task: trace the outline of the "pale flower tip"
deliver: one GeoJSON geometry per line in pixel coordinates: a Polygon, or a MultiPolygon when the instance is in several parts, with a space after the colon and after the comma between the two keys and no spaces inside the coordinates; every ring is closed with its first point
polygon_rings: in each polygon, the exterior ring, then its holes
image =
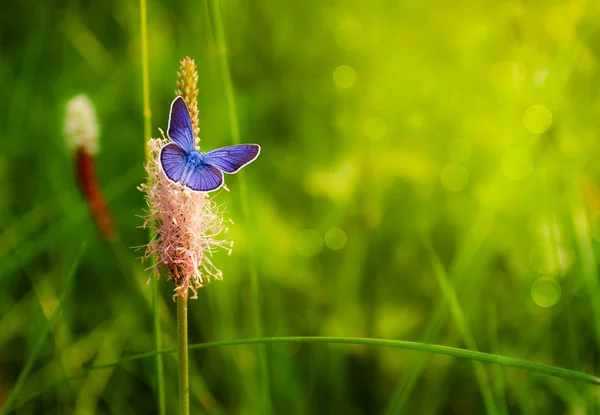
{"type": "Polygon", "coordinates": [[[68,101],[67,105],[64,130],[68,147],[74,149],[84,149],[88,154],[92,155],[98,152],[98,145],[99,129],[93,104],[85,94],[80,94],[68,101]]]}
{"type": "Polygon", "coordinates": [[[163,128],[159,128],[159,130],[162,136],[163,140],[167,140],[166,136],[163,130],[161,129],[163,128]]]}

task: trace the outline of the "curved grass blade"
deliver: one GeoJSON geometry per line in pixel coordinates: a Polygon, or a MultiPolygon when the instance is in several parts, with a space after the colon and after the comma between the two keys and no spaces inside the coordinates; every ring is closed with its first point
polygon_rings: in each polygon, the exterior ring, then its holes
{"type": "MultiPolygon", "coordinates": [[[[475,339],[468,325],[466,317],[455,290],[437,253],[429,240],[423,238],[423,243],[429,256],[434,273],[445,298],[448,303],[456,325],[467,348],[471,350],[478,350],[475,339]]],[[[497,414],[498,412],[492,391],[483,365],[479,362],[473,361],[473,365],[477,381],[479,385],[487,414],[497,414]]]]}
{"type": "MultiPolygon", "coordinates": [[[[449,272],[449,279],[457,292],[461,292],[466,287],[473,284],[474,274],[467,272],[477,255],[481,256],[482,247],[488,232],[493,216],[493,212],[482,210],[468,235],[466,240],[460,249],[449,272]]],[[[394,415],[403,413],[405,407],[425,367],[427,361],[426,357],[421,356],[410,362],[397,385],[386,410],[386,415],[394,415]]],[[[445,298],[436,306],[421,338],[424,343],[430,344],[438,341],[442,327],[448,318],[450,306],[445,298]]]]}
{"type": "Polygon", "coordinates": [[[47,323],[40,333],[38,339],[21,372],[18,377],[5,405],[0,411],[0,415],[6,414],[9,410],[21,391],[29,374],[30,373],[50,331],[53,323],[61,310],[65,300],[71,288],[73,277],[78,267],[81,256],[85,248],[85,243],[83,243],[76,257],[70,270],[65,279],[63,291],[59,298],[58,304],[50,317],[47,321],[47,323]]]}
{"type": "MultiPolygon", "coordinates": [[[[576,371],[511,357],[500,355],[440,345],[408,341],[371,338],[339,337],[307,337],[275,337],[229,340],[189,345],[189,350],[196,350],[231,346],[254,345],[261,345],[279,343],[309,343],[363,345],[411,350],[450,356],[524,370],[530,372],[574,381],[578,381],[600,386],[600,378],[592,375],[576,371]]],[[[82,378],[92,371],[112,368],[123,364],[141,359],[154,357],[158,354],[169,354],[177,352],[177,348],[170,348],[158,352],[154,351],[129,356],[114,362],[91,367],[81,373],[56,382],[24,399],[15,406],[18,407],[48,390],[63,383],[82,378]]]]}
{"type": "MultiPolygon", "coordinates": [[[[149,139],[151,138],[151,118],[148,53],[147,16],[147,0],[140,0],[140,27],[141,49],[142,80],[143,86],[143,107],[145,158],[147,163],[150,159],[149,139]]],[[[155,347],[158,351],[162,346],[162,341],[160,327],[160,321],[158,307],[158,300],[159,294],[157,276],[152,275],[152,314],[155,347]]],[[[166,414],[166,398],[164,378],[164,364],[162,355],[156,355],[157,384],[158,413],[162,415],[166,414]]],[[[156,258],[151,256],[149,265],[153,267],[156,258]]],[[[149,237],[151,241],[154,236],[152,231],[149,231],[149,237]]]]}

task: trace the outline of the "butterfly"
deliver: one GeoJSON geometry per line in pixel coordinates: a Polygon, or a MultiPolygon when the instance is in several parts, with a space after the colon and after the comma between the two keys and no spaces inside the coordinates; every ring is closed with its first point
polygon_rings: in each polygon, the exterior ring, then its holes
{"type": "Polygon", "coordinates": [[[202,153],[196,147],[194,143],[194,137],[190,114],[183,98],[178,95],[171,104],[169,123],[167,134],[172,141],[161,148],[160,155],[160,161],[165,174],[171,181],[179,183],[195,191],[210,192],[219,189],[224,183],[223,173],[232,174],[238,172],[241,168],[255,160],[260,152],[260,146],[256,144],[249,144],[233,145],[202,153]]]}

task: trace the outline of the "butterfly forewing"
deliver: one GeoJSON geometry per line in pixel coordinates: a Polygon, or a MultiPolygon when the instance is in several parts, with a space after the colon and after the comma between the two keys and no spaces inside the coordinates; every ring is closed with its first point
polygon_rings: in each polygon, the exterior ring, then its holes
{"type": "Polygon", "coordinates": [[[208,164],[201,163],[192,167],[192,169],[181,181],[181,183],[195,191],[209,192],[217,189],[221,187],[223,183],[223,173],[215,167],[208,164]]]}
{"type": "Polygon", "coordinates": [[[185,150],[173,143],[169,143],[161,149],[160,160],[164,171],[168,178],[175,182],[180,180],[185,169],[187,154],[185,150]]]}
{"type": "Polygon", "coordinates": [[[190,152],[195,149],[194,138],[191,120],[186,104],[181,96],[176,97],[171,106],[169,125],[167,133],[170,139],[176,143],[186,151],[190,152]]]}
{"type": "Polygon", "coordinates": [[[166,145],[161,149],[160,158],[161,164],[165,173],[170,180],[180,183],[195,191],[208,192],[219,189],[223,184],[223,172],[231,174],[237,172],[244,166],[256,159],[260,152],[260,146],[253,144],[243,144],[226,147],[211,151],[201,155],[195,147],[193,130],[189,111],[182,97],[176,97],[171,106],[168,131],[168,136],[173,142],[166,145]]]}
{"type": "Polygon", "coordinates": [[[260,146],[256,144],[240,144],[221,148],[203,154],[203,161],[206,163],[216,167],[226,173],[232,174],[237,172],[244,166],[256,159],[260,152],[260,146]]]}

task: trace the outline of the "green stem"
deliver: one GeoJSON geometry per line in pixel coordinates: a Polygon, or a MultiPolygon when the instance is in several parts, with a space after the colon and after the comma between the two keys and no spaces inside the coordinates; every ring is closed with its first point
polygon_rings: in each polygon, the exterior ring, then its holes
{"type": "MultiPolygon", "coordinates": [[[[233,142],[238,145],[241,141],[237,116],[237,112],[227,53],[227,45],[221,9],[221,5],[218,0],[210,0],[210,4],[214,23],[215,40],[217,48],[221,73],[225,91],[228,109],[228,115],[233,142]]],[[[257,337],[261,337],[263,333],[262,319],[260,305],[259,279],[255,256],[251,254],[249,261],[250,293],[252,308],[252,323],[254,327],[254,332],[257,337]]],[[[265,347],[259,347],[257,351],[259,366],[259,374],[262,404],[261,413],[266,414],[271,412],[270,407],[271,403],[267,360],[265,347]]],[[[238,174],[239,180],[240,196],[243,214],[246,223],[251,224],[250,216],[249,201],[245,176],[243,171],[238,174]]],[[[252,245],[248,248],[252,251],[252,245]]]]}
{"type": "MultiPolygon", "coordinates": [[[[150,98],[149,75],[148,52],[147,19],[147,5],[146,0],[140,0],[140,20],[141,42],[142,78],[143,86],[143,113],[144,125],[145,157],[146,163],[150,161],[149,139],[151,138],[151,119],[150,98]]],[[[152,302],[154,341],[156,351],[162,349],[162,344],[158,303],[159,296],[158,283],[158,275],[152,276],[152,302]]],[[[156,358],[158,413],[161,415],[166,415],[166,398],[164,380],[164,367],[163,356],[157,353],[156,358]]],[[[153,270],[156,259],[153,254],[150,258],[150,266],[153,270]]],[[[154,239],[153,230],[149,230],[149,241],[154,239]]]]}
{"type": "MultiPolygon", "coordinates": [[[[162,347],[159,312],[159,288],[158,275],[154,275],[152,278],[152,301],[154,342],[155,350],[160,350],[162,347]]],[[[163,356],[159,354],[156,357],[157,381],[158,407],[160,415],[166,415],[166,398],[164,382],[164,369],[163,356]]],[[[150,262],[150,266],[154,268],[155,261],[155,257],[151,255],[150,262]]]]}
{"type": "Polygon", "coordinates": [[[187,295],[177,297],[177,326],[178,346],[177,350],[178,354],[178,376],[179,398],[179,415],[186,415],[190,413],[189,402],[189,380],[188,357],[188,326],[187,317],[188,299],[187,295]]]}
{"type": "Polygon", "coordinates": [[[151,120],[150,99],[149,76],[148,51],[147,28],[147,7],[146,0],[140,0],[140,18],[141,40],[142,77],[143,87],[143,108],[144,130],[144,137],[146,148],[146,161],[149,161],[150,155],[148,140],[151,135],[151,120]]]}

